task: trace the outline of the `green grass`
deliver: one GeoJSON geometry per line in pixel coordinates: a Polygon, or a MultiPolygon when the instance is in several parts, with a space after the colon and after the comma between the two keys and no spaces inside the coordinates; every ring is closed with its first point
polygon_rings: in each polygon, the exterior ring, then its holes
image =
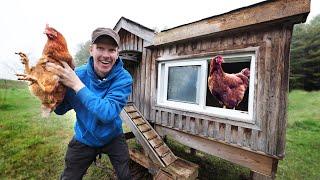
{"type": "Polygon", "coordinates": [[[28,89],[0,89],[0,95],[5,93],[8,95],[5,100],[1,102],[0,107],[0,179],[8,178],[11,179],[42,179],[45,177],[50,177],[53,179],[57,179],[63,167],[63,160],[64,154],[68,141],[72,135],[72,118],[67,116],[60,116],[51,115],[51,117],[47,119],[43,119],[40,115],[40,102],[35,99],[30,93],[28,89]]]}
{"type": "Polygon", "coordinates": [[[289,101],[288,126],[286,140],[286,157],[279,163],[277,175],[278,179],[309,179],[311,180],[316,179],[320,179],[320,113],[319,109],[320,103],[320,92],[292,91],[289,96],[289,101]]]}
{"type": "MultiPolygon", "coordinates": [[[[58,179],[64,167],[64,157],[67,145],[73,134],[74,113],[70,112],[65,116],[58,116],[53,114],[47,119],[43,119],[40,114],[40,103],[35,97],[31,95],[25,84],[8,81],[5,87],[3,81],[0,82],[0,179],[58,179]]],[[[314,92],[294,91],[289,94],[289,107],[286,152],[286,156],[284,160],[280,161],[277,175],[277,179],[320,179],[320,113],[319,109],[320,103],[320,92],[314,92]]],[[[203,153],[199,153],[195,156],[191,156],[188,148],[169,139],[168,144],[175,154],[200,165],[199,174],[199,179],[249,179],[249,170],[218,158],[203,153]]],[[[112,179],[112,175],[108,172],[92,165],[84,179],[112,179]]],[[[112,168],[107,156],[103,156],[102,161],[103,165],[112,168]]],[[[130,146],[136,146],[135,142],[130,141],[130,146]]]]}

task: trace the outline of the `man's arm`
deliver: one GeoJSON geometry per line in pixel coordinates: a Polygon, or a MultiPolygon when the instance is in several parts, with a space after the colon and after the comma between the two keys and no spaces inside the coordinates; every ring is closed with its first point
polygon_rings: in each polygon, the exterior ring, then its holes
{"type": "MultiPolygon", "coordinates": [[[[63,101],[58,105],[54,111],[56,114],[61,115],[65,114],[67,112],[71,109],[72,109],[72,108],[67,99],[67,92],[66,94],[63,101]]],[[[66,90],[69,91],[69,90],[70,89],[66,90]]]]}
{"type": "Polygon", "coordinates": [[[128,78],[121,80],[120,79],[121,83],[115,82],[118,84],[116,84],[112,87],[104,98],[101,98],[97,96],[86,87],[84,87],[80,90],[77,92],[76,96],[80,101],[86,108],[90,112],[95,115],[98,119],[104,123],[108,123],[114,120],[120,113],[122,109],[125,105],[130,94],[131,93],[132,81],[131,77],[128,77],[128,78]]]}
{"type": "Polygon", "coordinates": [[[122,79],[116,80],[116,84],[112,86],[107,95],[103,98],[97,96],[86,87],[72,69],[68,65],[68,64],[62,61],[64,68],[56,65],[52,63],[47,63],[47,70],[55,73],[61,78],[60,81],[65,85],[71,88],[76,92],[76,96],[80,101],[86,108],[90,112],[95,115],[98,119],[104,123],[108,123],[117,117],[127,101],[127,99],[130,94],[132,90],[132,80],[131,76],[123,77],[122,79]]]}

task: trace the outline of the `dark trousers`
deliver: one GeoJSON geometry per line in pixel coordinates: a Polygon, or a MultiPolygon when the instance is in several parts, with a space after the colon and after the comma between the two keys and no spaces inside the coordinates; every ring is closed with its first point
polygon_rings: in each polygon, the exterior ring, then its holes
{"type": "Polygon", "coordinates": [[[111,142],[102,148],[93,148],[86,145],[78,141],[74,138],[69,142],[67,152],[65,158],[65,168],[61,176],[61,180],[77,180],[82,179],[86,172],[89,167],[96,158],[100,153],[106,153],[109,157],[115,171],[118,179],[123,180],[127,180],[131,178],[129,167],[129,162],[130,156],[129,158],[128,147],[124,135],[120,135],[112,140],[111,142]]]}

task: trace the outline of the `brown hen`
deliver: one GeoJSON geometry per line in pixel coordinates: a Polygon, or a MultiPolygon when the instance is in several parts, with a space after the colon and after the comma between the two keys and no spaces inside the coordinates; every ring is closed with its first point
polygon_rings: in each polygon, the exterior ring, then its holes
{"type": "Polygon", "coordinates": [[[42,117],[48,117],[53,110],[61,103],[65,95],[66,87],[59,82],[59,76],[49,71],[47,71],[45,67],[47,62],[51,62],[58,65],[62,66],[61,61],[66,61],[73,70],[74,68],[73,60],[68,50],[66,41],[62,34],[53,28],[46,25],[45,32],[44,32],[47,36],[47,41],[43,50],[42,55],[34,67],[29,68],[29,60],[25,53],[20,52],[16,53],[20,56],[22,64],[24,64],[25,70],[24,69],[25,74],[17,74],[19,80],[25,80],[30,81],[29,88],[34,95],[39,98],[42,103],[42,117]]]}
{"type": "Polygon", "coordinates": [[[210,62],[210,70],[208,80],[208,86],[211,93],[214,97],[216,97],[221,105],[229,109],[233,109],[238,106],[243,99],[246,90],[247,90],[249,83],[250,70],[247,68],[241,70],[241,72],[234,74],[229,74],[224,72],[221,65],[224,60],[222,56],[217,56],[212,58],[210,62]]]}

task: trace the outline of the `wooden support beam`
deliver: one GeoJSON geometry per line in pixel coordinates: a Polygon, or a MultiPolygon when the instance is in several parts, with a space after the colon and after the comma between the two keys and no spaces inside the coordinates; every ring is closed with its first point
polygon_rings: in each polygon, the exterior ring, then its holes
{"type": "Polygon", "coordinates": [[[198,136],[193,135],[188,133],[175,130],[164,126],[156,125],[155,128],[157,132],[161,135],[165,134],[169,136],[175,140],[181,143],[190,147],[204,152],[224,159],[239,165],[249,168],[254,171],[268,176],[273,177],[276,171],[278,159],[275,157],[264,154],[261,152],[255,152],[244,149],[240,147],[222,142],[198,136]]]}
{"type": "Polygon", "coordinates": [[[135,137],[133,133],[131,132],[127,132],[123,135],[125,135],[126,140],[131,139],[135,137]]]}

